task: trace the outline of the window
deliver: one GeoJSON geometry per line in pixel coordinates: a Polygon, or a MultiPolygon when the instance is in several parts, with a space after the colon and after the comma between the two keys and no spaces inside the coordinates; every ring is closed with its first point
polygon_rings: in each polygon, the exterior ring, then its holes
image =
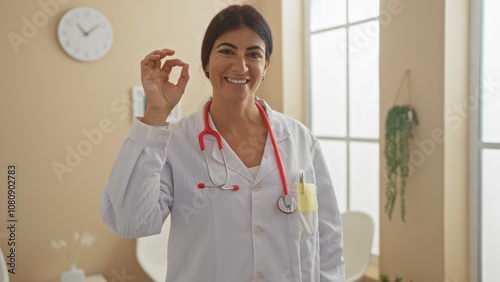
{"type": "Polygon", "coordinates": [[[470,108],[470,186],[471,196],[470,209],[472,215],[470,219],[471,241],[471,281],[496,281],[500,275],[500,269],[497,264],[500,259],[500,227],[499,223],[500,213],[500,206],[498,202],[500,195],[499,185],[500,181],[500,57],[498,51],[500,47],[500,19],[497,15],[500,11],[500,2],[496,0],[476,0],[471,2],[471,83],[470,100],[475,102],[470,104],[479,106],[470,108]]]}
{"type": "Polygon", "coordinates": [[[308,123],[313,132],[319,139],[333,179],[341,212],[352,210],[362,211],[371,215],[375,222],[375,234],[372,253],[378,255],[379,249],[379,138],[379,0],[308,0],[306,12],[306,32],[308,72],[307,82],[309,93],[308,123]]]}

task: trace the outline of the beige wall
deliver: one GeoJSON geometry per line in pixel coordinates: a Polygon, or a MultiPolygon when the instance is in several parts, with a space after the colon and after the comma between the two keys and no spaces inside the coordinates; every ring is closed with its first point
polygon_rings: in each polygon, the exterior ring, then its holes
{"type": "MultiPolygon", "coordinates": [[[[399,205],[395,211],[396,217],[389,221],[383,210],[385,202],[385,171],[381,172],[381,217],[380,272],[393,276],[397,275],[415,281],[468,281],[467,192],[467,120],[452,111],[466,99],[468,84],[468,1],[451,1],[439,0],[405,1],[385,0],[380,4],[384,17],[382,21],[380,55],[381,136],[384,136],[384,124],[387,111],[393,104],[399,82],[406,68],[411,67],[411,101],[418,114],[420,124],[414,127],[414,141],[411,145],[410,163],[414,166],[409,178],[406,193],[406,223],[401,223],[399,205]],[[456,119],[461,119],[460,125],[456,119]]],[[[399,103],[408,103],[408,94],[404,86],[399,103]]],[[[385,167],[385,160],[381,151],[381,168],[385,167]]]]}
{"type": "Polygon", "coordinates": [[[302,0],[272,1],[255,0],[248,2],[255,4],[259,8],[271,27],[273,38],[274,48],[271,63],[271,68],[267,71],[265,80],[258,91],[258,95],[266,100],[273,109],[284,113],[302,122],[305,122],[304,66],[303,55],[303,14],[302,10],[303,6],[302,0]]]}

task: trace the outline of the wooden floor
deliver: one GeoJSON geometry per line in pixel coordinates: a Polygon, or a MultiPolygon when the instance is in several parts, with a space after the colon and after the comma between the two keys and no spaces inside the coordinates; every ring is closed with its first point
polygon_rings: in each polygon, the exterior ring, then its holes
{"type": "Polygon", "coordinates": [[[363,278],[362,282],[375,282],[379,281],[379,269],[378,264],[372,263],[371,263],[366,273],[364,278],[363,278]]]}

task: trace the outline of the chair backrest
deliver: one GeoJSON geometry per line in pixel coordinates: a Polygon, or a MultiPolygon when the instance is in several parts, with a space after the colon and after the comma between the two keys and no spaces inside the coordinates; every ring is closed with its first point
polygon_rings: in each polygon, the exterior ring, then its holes
{"type": "Polygon", "coordinates": [[[2,250],[0,248],[0,281],[3,282],[9,282],[9,276],[6,263],[2,250]]]}
{"type": "Polygon", "coordinates": [[[136,244],[136,256],[140,265],[153,281],[158,282],[162,282],[166,280],[167,266],[167,250],[170,227],[170,215],[164,223],[160,234],[146,237],[138,238],[136,244]]]}
{"type": "Polygon", "coordinates": [[[343,255],[345,262],[345,272],[346,282],[361,281],[365,273],[369,266],[374,230],[374,222],[370,215],[362,212],[350,211],[341,215],[343,227],[343,240],[344,244],[343,255]]]}

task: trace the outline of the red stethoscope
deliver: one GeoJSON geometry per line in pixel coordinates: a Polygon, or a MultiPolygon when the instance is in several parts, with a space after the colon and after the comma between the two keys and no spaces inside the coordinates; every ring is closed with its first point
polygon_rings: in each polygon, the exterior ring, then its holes
{"type": "MultiPolygon", "coordinates": [[[[231,190],[236,191],[240,188],[237,184],[230,187],[223,187],[229,182],[229,174],[220,134],[212,129],[209,124],[208,113],[212,101],[209,101],[206,105],[204,111],[204,122],[205,128],[199,135],[199,142],[201,150],[204,152],[205,162],[210,180],[213,185],[207,185],[203,183],[198,183],[198,188],[202,189],[205,188],[217,188],[223,190],[231,190]],[[223,160],[225,171],[225,180],[221,183],[216,183],[212,176],[205,149],[203,137],[208,134],[212,135],[216,138],[223,160]]],[[[277,204],[280,211],[286,214],[292,214],[297,208],[297,202],[288,192],[283,166],[281,160],[275,139],[266,113],[262,107],[256,102],[255,103],[266,123],[269,135],[271,139],[280,173],[282,182],[284,195],[279,198],[277,204]]]]}

